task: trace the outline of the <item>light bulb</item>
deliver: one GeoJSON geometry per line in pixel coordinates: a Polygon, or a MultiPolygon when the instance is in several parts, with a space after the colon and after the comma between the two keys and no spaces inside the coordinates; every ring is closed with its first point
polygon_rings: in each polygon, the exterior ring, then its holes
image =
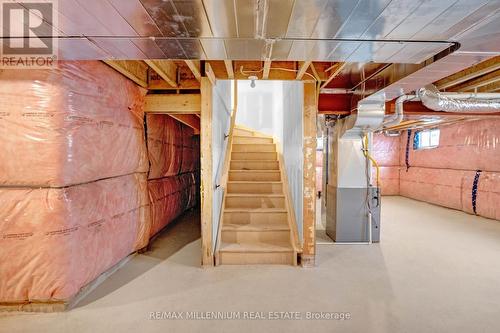
{"type": "Polygon", "coordinates": [[[248,78],[252,81],[251,82],[250,84],[251,88],[255,88],[256,85],[255,80],[259,79],[258,78],[257,76],[251,76],[248,78]]]}

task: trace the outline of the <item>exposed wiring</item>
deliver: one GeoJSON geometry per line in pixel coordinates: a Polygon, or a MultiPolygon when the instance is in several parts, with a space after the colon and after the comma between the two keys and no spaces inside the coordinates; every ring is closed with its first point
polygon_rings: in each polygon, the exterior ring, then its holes
{"type": "MultiPolygon", "coordinates": [[[[244,71],[243,68],[243,66],[240,66],[240,73],[245,76],[248,77],[251,75],[246,73],[258,73],[263,72],[264,69],[262,68],[259,70],[251,71],[253,70],[248,70],[244,71]]],[[[293,72],[298,72],[299,70],[283,68],[275,67],[270,67],[270,70],[277,70],[293,72]]],[[[310,76],[314,81],[318,81],[315,76],[309,73],[305,72],[304,74],[310,76]]]]}

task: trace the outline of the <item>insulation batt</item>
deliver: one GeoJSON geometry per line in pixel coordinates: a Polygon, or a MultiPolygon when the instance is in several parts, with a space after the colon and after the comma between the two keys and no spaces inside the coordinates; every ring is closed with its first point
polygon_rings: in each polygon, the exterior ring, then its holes
{"type": "Polygon", "coordinates": [[[181,123],[166,115],[146,114],[147,136],[148,155],[150,163],[149,179],[154,179],[176,175],[180,172],[181,168],[183,153],[182,154],[183,143],[181,123]]]}
{"type": "Polygon", "coordinates": [[[405,131],[398,139],[400,143],[395,144],[394,138],[389,138],[379,134],[374,136],[374,156],[377,161],[382,164],[381,170],[382,194],[399,194],[403,196],[467,212],[473,214],[472,199],[472,189],[476,170],[482,170],[479,177],[476,201],[476,214],[485,217],[500,220],[500,131],[500,119],[493,118],[463,122],[440,126],[440,139],[439,146],[435,148],[414,150],[413,145],[414,130],[412,134],[409,150],[409,162],[410,168],[406,172],[405,159],[406,143],[407,137],[405,131]],[[395,159],[399,159],[399,186],[396,192],[397,166],[387,166],[395,164],[395,159]]]}
{"type": "Polygon", "coordinates": [[[87,284],[132,252],[145,246],[149,238],[149,216],[146,174],[133,174],[60,189],[50,188],[31,189],[27,188],[0,188],[0,288],[0,302],[50,301],[68,300],[87,284]]]}
{"type": "Polygon", "coordinates": [[[6,69],[0,72],[0,166],[0,185],[46,187],[59,187],[84,183],[100,179],[128,174],[135,172],[147,172],[148,165],[144,135],[143,110],[145,90],[139,87],[105,64],[95,61],[60,61],[55,69],[35,69],[27,71],[6,69]]]}
{"type": "Polygon", "coordinates": [[[181,174],[182,175],[148,181],[148,188],[151,211],[151,221],[150,236],[152,237],[186,210],[196,206],[196,194],[197,188],[194,173],[181,174]]]}
{"type": "MultiPolygon", "coordinates": [[[[400,170],[399,162],[399,155],[400,151],[399,146],[400,146],[399,137],[389,137],[381,134],[374,134],[372,149],[372,157],[376,160],[379,165],[380,175],[380,191],[382,195],[399,195],[399,168],[400,170]]],[[[372,170],[372,178],[375,179],[376,175],[376,171],[374,167],[372,170]]]]}

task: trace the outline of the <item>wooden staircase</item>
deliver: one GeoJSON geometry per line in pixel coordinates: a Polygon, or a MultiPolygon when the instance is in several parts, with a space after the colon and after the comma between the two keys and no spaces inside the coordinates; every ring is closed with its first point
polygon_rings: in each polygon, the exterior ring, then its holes
{"type": "Polygon", "coordinates": [[[291,206],[288,196],[286,178],[273,138],[248,129],[235,126],[233,133],[229,168],[223,206],[218,247],[216,254],[216,264],[278,264],[297,265],[297,246],[295,224],[290,213],[291,206]]]}

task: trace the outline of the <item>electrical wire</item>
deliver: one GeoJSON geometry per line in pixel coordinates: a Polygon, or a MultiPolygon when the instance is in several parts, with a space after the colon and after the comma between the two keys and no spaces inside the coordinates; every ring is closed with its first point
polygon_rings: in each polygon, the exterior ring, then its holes
{"type": "MultiPolygon", "coordinates": [[[[264,69],[262,68],[259,70],[254,70],[256,71],[249,70],[245,71],[243,70],[243,66],[240,66],[240,73],[245,76],[248,77],[251,75],[245,73],[258,73],[263,72],[264,69]]],[[[270,70],[277,70],[293,72],[298,72],[299,70],[290,69],[277,67],[270,67],[270,70]]],[[[304,72],[304,74],[309,76],[313,78],[315,80],[313,81],[318,81],[316,77],[310,73],[304,72]]]]}

